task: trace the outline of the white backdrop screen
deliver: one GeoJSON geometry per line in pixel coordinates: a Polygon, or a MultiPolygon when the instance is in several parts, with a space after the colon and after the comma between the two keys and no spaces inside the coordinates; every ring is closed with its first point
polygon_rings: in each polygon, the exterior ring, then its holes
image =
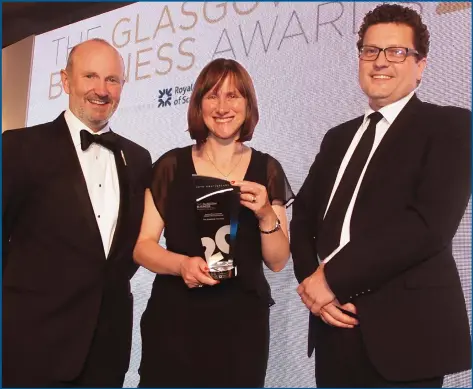
{"type": "MultiPolygon", "coordinates": [[[[318,150],[323,136],[331,127],[363,113],[367,103],[357,83],[357,30],[365,13],[378,4],[373,2],[297,2],[225,3],[207,2],[165,3],[157,2],[134,4],[37,36],[35,41],[27,124],[32,125],[52,120],[67,107],[67,98],[60,85],[59,70],[65,67],[68,53],[74,45],[89,38],[97,37],[105,39],[118,49],[125,61],[127,78],[120,105],[110,123],[114,130],[149,149],[154,160],[170,148],[191,144],[186,128],[186,112],[193,83],[201,69],[215,57],[235,58],[245,66],[254,80],[260,111],[260,119],[251,146],[274,155],[282,164],[294,191],[298,191],[318,150]]],[[[431,49],[425,74],[418,94],[421,99],[439,104],[471,108],[471,7],[465,3],[406,3],[421,13],[431,32],[431,49]]],[[[313,360],[306,357],[307,313],[295,290],[297,285],[291,263],[279,274],[266,273],[277,304],[271,308],[271,345],[266,387],[315,387],[313,360]]],[[[125,386],[137,386],[141,344],[139,322],[149,296],[153,274],[141,268],[131,282],[135,299],[135,316],[132,358],[125,386]]],[[[469,206],[454,242],[454,252],[460,273],[471,323],[471,206],[469,206]]],[[[447,377],[445,387],[471,386],[471,371],[447,377]]]]}

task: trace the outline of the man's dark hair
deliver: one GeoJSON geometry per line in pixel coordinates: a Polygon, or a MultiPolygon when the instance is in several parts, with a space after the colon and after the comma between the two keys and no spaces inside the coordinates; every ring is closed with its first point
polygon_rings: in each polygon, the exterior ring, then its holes
{"type": "Polygon", "coordinates": [[[422,21],[421,16],[413,9],[399,5],[393,4],[383,4],[378,6],[366,14],[358,33],[359,37],[357,45],[359,51],[363,45],[364,36],[369,27],[379,24],[391,23],[402,24],[409,26],[412,28],[414,36],[414,48],[419,52],[418,59],[422,59],[428,56],[430,41],[430,35],[426,25],[422,21]]]}

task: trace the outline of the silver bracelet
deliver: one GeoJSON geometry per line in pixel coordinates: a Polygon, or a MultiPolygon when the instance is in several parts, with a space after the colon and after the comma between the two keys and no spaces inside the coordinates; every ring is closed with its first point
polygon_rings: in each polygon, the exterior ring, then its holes
{"type": "Polygon", "coordinates": [[[272,229],[268,231],[262,230],[260,227],[259,229],[261,233],[266,234],[270,234],[275,232],[282,228],[281,227],[281,226],[279,218],[277,218],[275,227],[272,229]]]}

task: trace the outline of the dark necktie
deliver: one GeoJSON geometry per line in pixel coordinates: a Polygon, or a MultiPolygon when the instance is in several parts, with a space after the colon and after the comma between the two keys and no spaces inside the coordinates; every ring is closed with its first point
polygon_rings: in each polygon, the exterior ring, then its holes
{"type": "Polygon", "coordinates": [[[370,121],[353,153],[347,166],[323,221],[321,230],[317,240],[317,249],[319,257],[322,260],[332,253],[339,245],[343,223],[348,207],[361,174],[373,146],[376,130],[377,123],[383,118],[382,114],[377,111],[369,115],[370,121]]]}
{"type": "Polygon", "coordinates": [[[87,150],[92,143],[96,143],[114,152],[117,151],[117,138],[115,134],[110,131],[100,135],[95,135],[85,130],[81,130],[80,133],[81,144],[81,148],[83,151],[87,150]]]}

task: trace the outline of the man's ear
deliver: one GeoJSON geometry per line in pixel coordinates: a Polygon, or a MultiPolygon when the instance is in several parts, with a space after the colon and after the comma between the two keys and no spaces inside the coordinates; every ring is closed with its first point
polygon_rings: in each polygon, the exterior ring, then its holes
{"type": "Polygon", "coordinates": [[[427,65],[427,59],[425,56],[424,58],[418,61],[417,64],[418,68],[417,69],[417,79],[418,85],[422,79],[423,73],[427,65]]]}
{"type": "Polygon", "coordinates": [[[70,89],[69,76],[66,70],[62,69],[60,73],[61,73],[61,79],[65,93],[68,94],[70,93],[70,89]]]}

